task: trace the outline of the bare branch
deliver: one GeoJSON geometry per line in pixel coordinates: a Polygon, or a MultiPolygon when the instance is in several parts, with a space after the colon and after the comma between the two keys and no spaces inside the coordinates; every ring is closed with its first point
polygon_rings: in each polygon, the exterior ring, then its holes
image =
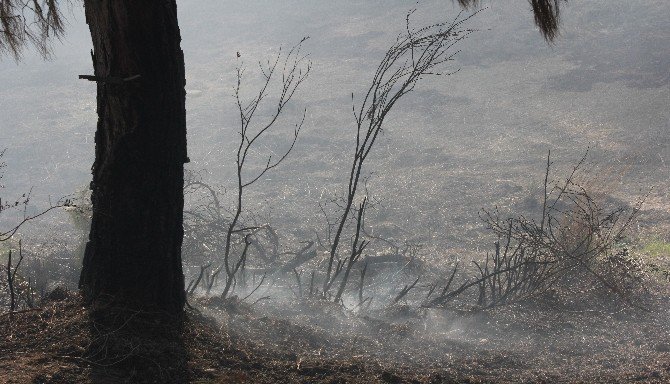
{"type": "Polygon", "coordinates": [[[236,154],[237,191],[234,211],[226,232],[225,248],[223,254],[223,265],[227,278],[226,286],[221,297],[226,297],[237,272],[246,259],[246,252],[250,244],[248,230],[254,227],[242,228],[237,228],[243,211],[243,198],[245,189],[258,181],[269,171],[280,165],[292,151],[295,145],[306,116],[306,109],[300,121],[296,124],[291,142],[287,150],[274,162],[269,155],[262,170],[255,176],[245,180],[244,170],[250,151],[254,146],[277,122],[285,107],[291,100],[297,90],[307,78],[311,69],[311,64],[301,52],[302,45],[308,38],[303,38],[299,43],[295,45],[282,60],[281,48],[275,60],[264,65],[259,62],[260,68],[264,81],[256,96],[248,102],[243,102],[241,92],[244,69],[240,67],[237,70],[237,82],[234,91],[240,122],[240,139],[236,154]],[[275,111],[267,122],[254,130],[253,124],[256,111],[269,94],[270,86],[281,61],[281,88],[275,111]],[[237,264],[231,265],[232,235],[245,235],[245,246],[237,264]]]}
{"type": "Polygon", "coordinates": [[[356,127],[356,145],[353,159],[349,174],[345,203],[332,239],[325,279],[323,285],[325,294],[335,278],[333,269],[341,239],[355,200],[363,169],[364,164],[382,130],[387,115],[401,98],[413,90],[419,81],[428,76],[437,75],[441,72],[434,70],[452,59],[457,52],[452,52],[453,47],[471,34],[474,30],[464,28],[464,24],[477,13],[463,17],[461,13],[451,21],[439,23],[416,29],[411,28],[410,18],[414,11],[412,10],[407,14],[405,32],[397,37],[396,41],[388,50],[375,71],[372,81],[357,110],[354,105],[353,110],[356,127]]]}

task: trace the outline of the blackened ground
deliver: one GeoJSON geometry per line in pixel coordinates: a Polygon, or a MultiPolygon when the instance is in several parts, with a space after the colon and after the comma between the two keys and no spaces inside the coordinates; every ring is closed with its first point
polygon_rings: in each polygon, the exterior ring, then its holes
{"type": "Polygon", "coordinates": [[[210,302],[207,309],[189,310],[182,324],[155,322],[149,314],[118,311],[103,319],[84,307],[78,294],[63,291],[55,295],[41,309],[0,316],[0,383],[294,383],[441,383],[464,382],[670,382],[670,331],[667,296],[658,292],[645,298],[645,310],[614,306],[608,311],[584,305],[524,305],[477,313],[434,311],[415,311],[401,306],[366,316],[351,314],[334,305],[317,302],[297,303],[291,313],[279,313],[263,306],[225,305],[210,302]]]}

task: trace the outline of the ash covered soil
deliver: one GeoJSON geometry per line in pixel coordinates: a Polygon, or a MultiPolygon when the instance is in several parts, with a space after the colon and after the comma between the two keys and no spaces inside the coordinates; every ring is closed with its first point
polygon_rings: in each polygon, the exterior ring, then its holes
{"type": "Polygon", "coordinates": [[[320,301],[302,301],[289,306],[266,301],[252,305],[197,301],[179,325],[157,322],[145,313],[116,312],[103,318],[84,307],[78,294],[59,289],[41,309],[0,316],[0,383],[7,383],[187,383],[364,383],[595,382],[640,382],[661,383],[670,381],[670,333],[667,285],[636,299],[635,307],[618,303],[566,303],[559,300],[512,306],[481,312],[439,310],[421,311],[400,305],[365,314],[354,314],[337,305],[320,301]]]}

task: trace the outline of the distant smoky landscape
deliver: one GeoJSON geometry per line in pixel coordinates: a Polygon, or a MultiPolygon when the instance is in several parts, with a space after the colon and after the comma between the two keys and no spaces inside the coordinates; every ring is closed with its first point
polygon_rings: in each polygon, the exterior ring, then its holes
{"type": "MultiPolygon", "coordinates": [[[[261,360],[286,362],[285,382],[357,382],[357,371],[378,370],[377,382],[663,382],[670,379],[670,195],[670,3],[665,0],[594,0],[562,4],[560,36],[548,43],[538,33],[527,1],[480,1],[481,10],[461,25],[467,36],[448,49],[454,58],[438,67],[439,75],[426,75],[390,110],[363,166],[354,203],[347,206],[348,184],[356,150],[356,114],[388,49],[407,31],[406,15],[414,28],[468,18],[476,9],[462,11],[455,1],[280,1],[179,0],[179,21],[186,67],[188,164],[185,190],[183,264],[189,303],[227,330],[228,349],[237,342],[261,360]],[[243,178],[261,177],[246,188],[238,208],[236,153],[240,144],[240,113],[235,96],[239,68],[244,68],[240,96],[250,102],[264,85],[260,64],[268,66],[279,56],[279,67],[254,117],[253,130],[272,121],[293,48],[302,38],[299,68],[310,71],[272,127],[250,149],[243,178]],[[350,213],[342,227],[340,249],[332,245],[344,210],[350,213]],[[321,370],[332,365],[343,381],[327,381],[321,370]],[[289,151],[278,167],[262,171],[289,151]],[[292,148],[296,124],[302,127],[292,148]]],[[[0,61],[0,150],[5,148],[0,192],[4,203],[31,191],[27,207],[0,212],[0,232],[66,196],[78,206],[56,210],[26,224],[9,240],[0,242],[0,253],[22,246],[25,309],[59,285],[75,291],[90,221],[88,192],[94,155],[96,116],[95,85],[76,76],[91,73],[91,43],[82,8],[75,5],[67,14],[67,33],[47,62],[27,51],[19,64],[7,57],[0,61]]],[[[283,379],[251,376],[249,383],[283,379]]]]}

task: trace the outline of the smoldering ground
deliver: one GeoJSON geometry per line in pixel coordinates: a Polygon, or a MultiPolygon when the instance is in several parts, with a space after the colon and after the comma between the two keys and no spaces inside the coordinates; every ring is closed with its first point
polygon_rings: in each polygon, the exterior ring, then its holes
{"type": "MultiPolygon", "coordinates": [[[[415,2],[324,4],[297,1],[274,6],[263,3],[186,1],[179,7],[187,65],[189,144],[192,170],[220,194],[223,219],[234,209],[234,149],[239,132],[233,91],[238,63],[245,62],[251,79],[257,61],[265,62],[309,34],[305,47],[313,64],[309,80],[286,108],[286,124],[260,147],[254,170],[264,167],[267,154],[284,151],[305,106],[306,122],[292,154],[245,195],[244,222],[265,228],[249,246],[249,260],[227,300],[219,299],[224,274],[210,275],[221,267],[226,220],[206,234],[185,239],[184,261],[187,283],[196,280],[202,267],[210,265],[189,301],[228,327],[236,340],[287,355],[299,369],[310,369],[310,361],[326,357],[350,361],[404,366],[432,370],[443,377],[469,377],[483,381],[663,381],[668,379],[667,287],[669,202],[667,198],[668,120],[668,26],[666,1],[598,1],[564,6],[562,33],[553,45],[546,45],[537,33],[523,1],[511,5],[495,4],[471,20],[477,32],[463,42],[453,64],[459,73],[421,85],[393,109],[364,172],[366,192],[371,206],[365,219],[366,241],[374,241],[353,267],[340,302],[323,295],[329,221],[336,222],[344,194],[356,130],[350,107],[360,99],[386,49],[404,29],[406,12],[415,2]],[[480,219],[481,208],[499,208],[503,220],[523,215],[540,223],[546,154],[551,149],[555,180],[563,180],[588,147],[596,169],[586,174],[590,193],[606,206],[634,208],[639,199],[646,198],[629,232],[607,256],[618,256],[599,267],[635,268],[634,260],[617,253],[624,248],[643,261],[643,284],[622,296],[588,273],[570,277],[566,284],[527,300],[482,308],[478,284],[442,306],[424,307],[430,289],[439,296],[457,263],[460,267],[447,294],[481,275],[472,260],[482,264],[499,239],[480,219]],[[370,260],[361,295],[359,284],[366,258],[387,257],[377,265],[370,260]],[[299,255],[310,257],[314,258],[277,273],[299,255]]],[[[2,141],[8,148],[4,195],[17,196],[34,185],[33,203],[70,193],[90,178],[94,119],[93,90],[68,80],[88,71],[88,46],[74,35],[52,63],[29,62],[19,68],[2,62],[2,141]],[[34,115],[34,104],[45,105],[34,115]]],[[[66,240],[23,242],[31,285],[38,276],[45,292],[60,282],[75,283],[82,240],[75,229],[66,240]]],[[[424,2],[415,15],[419,23],[436,21],[426,17],[447,14],[443,2],[424,2]]],[[[71,219],[65,216],[43,224],[43,234],[61,233],[71,219]]],[[[232,250],[235,262],[246,244],[240,237],[232,250]]],[[[212,207],[210,199],[186,207],[212,207]]],[[[353,226],[343,241],[349,251],[353,226]]],[[[336,294],[342,274],[329,291],[336,294]]],[[[258,116],[272,116],[270,106],[258,116]]]]}

